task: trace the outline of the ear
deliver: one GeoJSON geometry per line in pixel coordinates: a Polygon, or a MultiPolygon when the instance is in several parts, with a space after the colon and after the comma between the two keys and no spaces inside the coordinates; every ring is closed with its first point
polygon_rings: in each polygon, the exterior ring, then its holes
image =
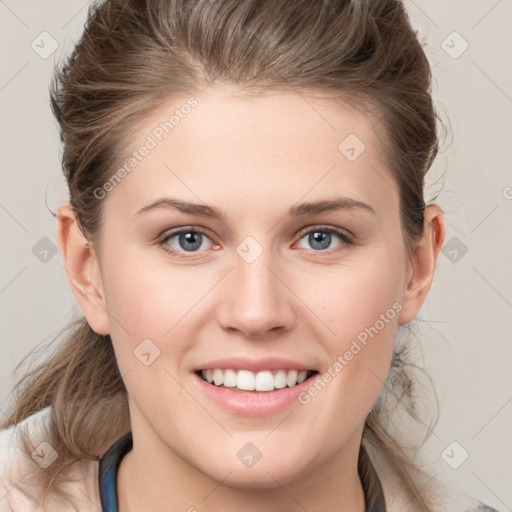
{"type": "Polygon", "coordinates": [[[438,256],[444,241],[445,231],[443,213],[442,209],[436,204],[431,204],[426,206],[424,213],[424,223],[423,234],[415,241],[413,249],[408,256],[411,264],[408,282],[403,294],[402,301],[402,309],[398,318],[398,325],[406,324],[411,321],[416,317],[426,298],[433,282],[434,272],[438,256]]]}
{"type": "Polygon", "coordinates": [[[75,212],[68,201],[58,208],[57,218],[58,223],[57,234],[58,245],[71,288],[87,321],[92,329],[98,334],[105,335],[110,332],[104,292],[99,263],[91,243],[85,238],[79,227],[75,212]]]}

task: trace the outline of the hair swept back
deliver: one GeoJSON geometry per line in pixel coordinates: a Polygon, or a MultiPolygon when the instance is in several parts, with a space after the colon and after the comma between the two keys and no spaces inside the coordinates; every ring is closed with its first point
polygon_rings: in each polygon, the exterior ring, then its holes
{"type": "MultiPolygon", "coordinates": [[[[397,183],[404,238],[408,244],[422,233],[425,203],[423,197],[425,176],[438,152],[437,117],[431,97],[431,68],[400,0],[215,0],[110,0],[92,2],[81,39],[62,65],[56,69],[50,89],[51,108],[59,124],[63,147],[62,166],[69,188],[70,200],[84,234],[98,246],[103,204],[94,197],[94,190],[104,184],[121,162],[128,138],[126,126],[134,127],[161,104],[162,99],[199,92],[210,83],[225,83],[255,94],[267,91],[288,90],[322,93],[345,106],[350,105],[375,118],[385,160],[397,183]]],[[[109,337],[96,334],[82,316],[67,325],[56,339],[64,336],[51,356],[17,381],[12,411],[1,427],[8,428],[47,406],[52,406],[47,438],[60,457],[46,470],[34,475],[33,489],[58,494],[63,470],[80,458],[97,460],[118,438],[130,429],[126,392],[109,337]]],[[[425,492],[420,492],[422,473],[406,446],[397,440],[387,425],[390,412],[400,405],[415,419],[413,364],[406,362],[407,344],[397,344],[388,380],[381,396],[366,420],[362,441],[374,458],[380,456],[416,502],[416,510],[428,512],[432,510],[425,492]]],[[[370,489],[374,489],[369,454],[361,456],[362,473],[370,489]]],[[[34,449],[25,437],[27,454],[34,449]]]]}

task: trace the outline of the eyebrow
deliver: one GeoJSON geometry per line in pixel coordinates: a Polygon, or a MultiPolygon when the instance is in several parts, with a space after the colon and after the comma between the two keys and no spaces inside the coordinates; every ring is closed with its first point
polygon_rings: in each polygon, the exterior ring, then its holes
{"type": "MultiPolygon", "coordinates": [[[[369,205],[363,202],[347,197],[337,197],[333,199],[307,203],[302,203],[291,207],[286,215],[296,217],[323,213],[328,211],[358,209],[365,210],[376,216],[375,210],[369,205]]],[[[201,216],[213,218],[223,222],[224,216],[223,211],[216,207],[207,205],[188,202],[173,198],[165,197],[145,206],[137,211],[135,215],[140,215],[151,210],[162,208],[173,208],[183,213],[195,216],[201,216]]]]}

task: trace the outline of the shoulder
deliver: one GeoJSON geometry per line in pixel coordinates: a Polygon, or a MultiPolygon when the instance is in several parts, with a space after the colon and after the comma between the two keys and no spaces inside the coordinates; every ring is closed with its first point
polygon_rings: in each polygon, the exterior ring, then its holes
{"type": "Polygon", "coordinates": [[[452,483],[448,484],[439,484],[437,496],[436,512],[499,512],[499,511],[485,504],[474,496],[469,493],[465,490],[452,483]]]}
{"type": "MultiPolygon", "coordinates": [[[[434,512],[501,512],[485,504],[477,498],[459,486],[453,481],[433,477],[421,488],[425,490],[426,496],[434,512]]],[[[417,508],[414,501],[410,498],[410,493],[406,491],[399,481],[392,477],[392,473],[382,471],[382,465],[379,474],[383,488],[386,504],[386,512],[417,512],[417,508]]]]}
{"type": "Polygon", "coordinates": [[[38,483],[38,477],[45,471],[51,471],[59,455],[48,442],[47,429],[50,423],[51,408],[47,407],[28,417],[7,429],[0,430],[0,512],[42,512],[47,509],[56,512],[69,512],[78,510],[88,512],[101,510],[98,485],[98,461],[94,461],[82,459],[72,464],[65,473],[66,483],[60,488],[66,493],[66,499],[60,498],[48,492],[45,497],[44,489],[38,483]],[[35,449],[29,453],[24,450],[23,437],[28,437],[35,449]]]}
{"type": "Polygon", "coordinates": [[[470,512],[498,512],[498,510],[489,506],[488,506],[481,502],[478,502],[476,508],[471,509],[470,512]]]}
{"type": "Polygon", "coordinates": [[[463,489],[457,486],[453,483],[447,484],[445,483],[441,488],[440,496],[443,506],[440,510],[463,512],[498,512],[498,510],[487,505],[463,489]]]}
{"type": "MultiPolygon", "coordinates": [[[[485,504],[464,491],[453,488],[451,494],[436,497],[432,501],[433,511],[438,512],[501,512],[496,509],[485,504]]],[[[397,494],[392,501],[386,500],[386,512],[416,512],[415,505],[404,495],[397,494]]]]}
{"type": "MultiPolygon", "coordinates": [[[[477,506],[466,510],[468,511],[467,512],[499,512],[494,508],[488,506],[481,502],[477,502],[477,506]]],[[[461,510],[461,512],[466,512],[466,511],[461,510]]]]}
{"type": "Polygon", "coordinates": [[[29,493],[22,492],[23,482],[33,471],[34,467],[22,446],[23,436],[28,432],[33,440],[37,435],[37,431],[44,422],[48,420],[49,411],[44,409],[7,429],[0,430],[0,512],[23,510],[36,510],[36,503],[29,493]]]}
{"type": "MultiPolygon", "coordinates": [[[[451,495],[433,500],[433,510],[436,512],[501,512],[496,509],[487,505],[470,495],[458,489],[451,495]]],[[[386,501],[387,507],[386,512],[416,512],[416,508],[409,498],[404,495],[402,496],[399,495],[394,497],[393,501],[386,501]]]]}

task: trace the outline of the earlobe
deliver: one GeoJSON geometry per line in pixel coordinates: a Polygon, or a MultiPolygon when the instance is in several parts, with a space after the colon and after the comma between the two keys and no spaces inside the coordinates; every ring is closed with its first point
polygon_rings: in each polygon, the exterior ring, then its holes
{"type": "Polygon", "coordinates": [[[398,319],[398,325],[406,324],[411,321],[416,317],[424,302],[432,285],[437,259],[443,243],[445,235],[443,213],[442,209],[436,204],[430,204],[425,208],[424,215],[424,227],[422,236],[415,242],[413,250],[409,256],[412,271],[403,293],[402,304],[403,308],[398,319]]]}
{"type": "Polygon", "coordinates": [[[68,202],[63,204],[58,208],[57,217],[57,241],[69,283],[83,313],[92,329],[99,334],[105,335],[110,332],[102,280],[98,259],[91,245],[80,230],[72,205],[68,202]]]}

